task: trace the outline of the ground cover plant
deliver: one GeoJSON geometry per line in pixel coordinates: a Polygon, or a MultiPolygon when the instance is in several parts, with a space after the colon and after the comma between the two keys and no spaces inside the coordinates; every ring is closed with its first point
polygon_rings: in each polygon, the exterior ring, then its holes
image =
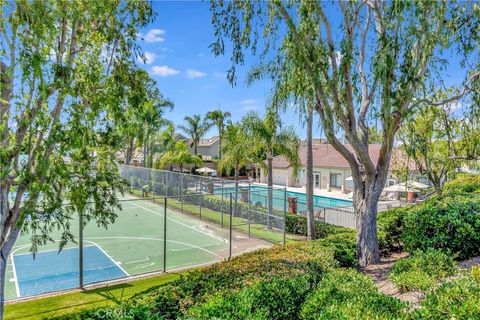
{"type": "Polygon", "coordinates": [[[456,273],[457,267],[453,257],[441,251],[433,249],[430,249],[426,251],[415,251],[411,257],[398,260],[394,266],[390,274],[390,278],[400,290],[405,291],[417,290],[426,291],[435,287],[439,282],[447,277],[452,276],[456,273]]]}
{"type": "Polygon", "coordinates": [[[480,293],[480,267],[473,268],[469,274],[453,279],[443,284],[436,290],[429,292],[421,304],[421,308],[411,313],[409,319],[432,319],[436,320],[449,319],[480,319],[480,305],[479,301],[480,293]]]}
{"type": "Polygon", "coordinates": [[[372,279],[352,269],[343,270],[339,269],[325,275],[318,287],[312,293],[307,299],[303,306],[299,317],[306,320],[333,319],[398,319],[403,317],[407,304],[395,298],[383,294],[379,292],[373,283],[372,279]]]}

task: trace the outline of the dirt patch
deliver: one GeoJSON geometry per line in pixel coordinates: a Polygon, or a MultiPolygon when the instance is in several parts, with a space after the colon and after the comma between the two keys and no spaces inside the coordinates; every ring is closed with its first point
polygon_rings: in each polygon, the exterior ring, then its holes
{"type": "Polygon", "coordinates": [[[367,275],[372,277],[379,291],[385,294],[399,299],[403,301],[409,302],[413,308],[419,308],[419,303],[423,297],[423,293],[419,291],[407,292],[404,293],[399,291],[395,285],[388,277],[389,274],[393,266],[398,259],[404,258],[410,255],[407,253],[404,252],[400,253],[395,253],[388,257],[382,258],[380,263],[363,268],[360,271],[367,275]]]}

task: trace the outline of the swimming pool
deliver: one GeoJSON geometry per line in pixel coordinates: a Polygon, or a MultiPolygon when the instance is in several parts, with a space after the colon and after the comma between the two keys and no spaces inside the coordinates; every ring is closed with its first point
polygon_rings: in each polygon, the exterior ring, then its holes
{"type": "MultiPolygon", "coordinates": [[[[314,206],[316,209],[323,208],[335,208],[352,206],[352,201],[321,196],[314,195],[314,206]]],[[[266,207],[268,200],[268,188],[260,186],[250,186],[251,193],[250,198],[252,204],[259,205],[266,207]]],[[[281,189],[273,189],[273,205],[274,209],[282,210],[284,209],[285,195],[285,191],[281,189]]],[[[307,207],[306,204],[306,193],[287,191],[287,197],[297,197],[297,212],[305,211],[307,207]]],[[[231,187],[229,188],[223,188],[224,192],[233,192],[236,188],[231,187]]],[[[215,189],[215,194],[222,194],[222,189],[215,189]]],[[[247,189],[249,187],[239,186],[239,189],[247,189]]]]}

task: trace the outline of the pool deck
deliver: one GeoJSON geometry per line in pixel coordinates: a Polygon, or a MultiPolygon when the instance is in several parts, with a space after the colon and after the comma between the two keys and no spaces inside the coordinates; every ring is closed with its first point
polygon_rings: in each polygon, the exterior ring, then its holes
{"type": "MultiPolygon", "coordinates": [[[[348,196],[350,195],[347,193],[343,193],[339,191],[330,191],[330,192],[324,189],[318,189],[314,188],[314,195],[325,197],[352,201],[352,198],[348,196]]],[[[302,193],[306,194],[306,188],[304,187],[287,187],[287,191],[293,192],[302,193]]],[[[264,183],[252,182],[253,185],[268,187],[268,185],[264,183]]],[[[284,189],[285,187],[286,186],[274,185],[272,186],[275,188],[284,189]]]]}
{"type": "MultiPolygon", "coordinates": [[[[343,200],[353,201],[351,194],[352,192],[346,193],[339,191],[328,191],[325,189],[320,189],[314,188],[314,195],[330,198],[338,199],[343,200]]],[[[402,201],[396,200],[380,200],[378,204],[379,204],[379,210],[383,210],[388,209],[395,207],[400,207],[406,205],[402,201]]],[[[306,193],[306,187],[286,187],[287,191],[302,193],[306,193]]],[[[268,187],[268,185],[264,183],[252,182],[252,184],[261,186],[268,187]]],[[[273,185],[274,188],[279,188],[284,190],[285,186],[273,185]]]]}

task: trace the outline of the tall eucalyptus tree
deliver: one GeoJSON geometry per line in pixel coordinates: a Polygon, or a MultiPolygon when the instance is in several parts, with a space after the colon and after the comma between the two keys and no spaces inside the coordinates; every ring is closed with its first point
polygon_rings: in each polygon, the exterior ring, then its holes
{"type": "Polygon", "coordinates": [[[466,53],[474,51],[477,46],[463,46],[463,39],[476,38],[471,34],[479,32],[478,5],[468,2],[450,4],[434,1],[421,2],[385,1],[378,0],[345,2],[299,1],[301,2],[276,0],[267,3],[251,1],[239,2],[211,2],[212,19],[217,40],[211,46],[216,55],[225,54],[225,48],[232,48],[232,66],[227,75],[232,84],[236,81],[235,65],[244,63],[246,51],[251,48],[254,55],[260,51],[261,63],[268,70],[273,82],[284,82],[286,78],[311,82],[311,90],[305,93],[315,95],[315,110],[318,114],[328,142],[347,160],[351,169],[354,185],[354,209],[356,217],[357,243],[357,253],[359,264],[365,266],[379,261],[379,254],[377,234],[377,204],[386,180],[396,133],[402,121],[426,94],[434,83],[436,72],[445,60],[441,59],[445,49],[456,47],[466,53]],[[378,159],[370,156],[369,149],[369,121],[373,116],[381,125],[382,139],[378,159]],[[350,145],[343,144],[338,134],[344,135],[350,145]],[[232,46],[225,46],[225,37],[232,42],[232,46]],[[333,19],[332,12],[339,12],[338,19],[333,19]]]}
{"type": "Polygon", "coordinates": [[[123,60],[135,60],[138,49],[136,42],[138,30],[152,20],[151,6],[144,1],[121,2],[117,1],[48,1],[0,1],[0,191],[0,313],[3,317],[5,273],[7,259],[20,233],[30,233],[33,253],[46,242],[57,240],[60,248],[75,239],[71,231],[71,220],[77,213],[82,215],[84,224],[91,220],[104,227],[115,220],[118,192],[123,190],[124,184],[117,171],[115,153],[120,149],[118,127],[122,114],[119,97],[111,72],[123,60]],[[52,239],[49,233],[55,229],[63,231],[60,239],[52,239]]]}

